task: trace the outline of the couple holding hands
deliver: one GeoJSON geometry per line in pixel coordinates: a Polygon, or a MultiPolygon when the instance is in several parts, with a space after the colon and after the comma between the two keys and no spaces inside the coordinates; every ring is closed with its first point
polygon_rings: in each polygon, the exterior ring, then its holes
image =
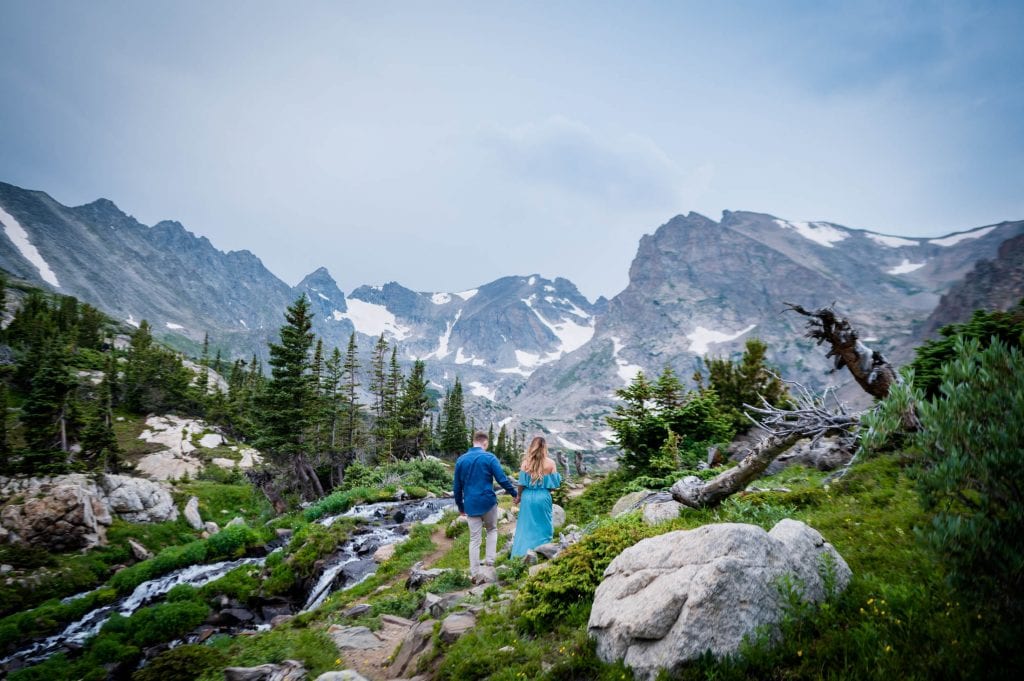
{"type": "Polygon", "coordinates": [[[553,460],[548,457],[546,441],[541,437],[533,438],[523,458],[515,487],[505,475],[497,458],[485,449],[488,443],[487,433],[475,432],[473,439],[473,447],[458,458],[455,468],[453,494],[460,513],[466,516],[470,531],[470,574],[476,576],[480,566],[480,547],[482,530],[486,530],[484,565],[494,566],[497,543],[497,501],[492,482],[497,481],[514,499],[520,508],[511,555],[522,556],[529,550],[551,541],[553,535],[551,490],[560,487],[561,477],[553,460]]]}

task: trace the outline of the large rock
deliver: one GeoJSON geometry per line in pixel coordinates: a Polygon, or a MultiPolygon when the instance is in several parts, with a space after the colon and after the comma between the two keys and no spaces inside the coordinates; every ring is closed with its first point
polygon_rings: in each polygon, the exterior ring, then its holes
{"type": "Polygon", "coordinates": [[[610,516],[615,517],[621,515],[632,510],[651,492],[646,490],[629,493],[617,500],[610,511],[610,516]]]}
{"type": "Polygon", "coordinates": [[[332,625],[328,630],[328,634],[339,649],[355,649],[362,650],[380,648],[384,643],[370,629],[364,626],[357,626],[353,627],[332,625]]]}
{"type": "Polygon", "coordinates": [[[566,520],[566,514],[564,509],[559,504],[552,504],[552,522],[553,528],[558,528],[564,525],[566,520]]]}
{"type": "Polygon", "coordinates": [[[620,553],[608,567],[596,592],[588,628],[597,643],[597,654],[608,663],[622,658],[639,679],[653,680],[663,667],[674,673],[683,664],[709,651],[717,657],[737,653],[744,637],[756,634],[760,626],[776,626],[782,615],[785,599],[780,585],[789,578],[804,600],[819,602],[826,597],[824,573],[829,572],[837,592],[846,588],[852,572],[832,546],[816,531],[801,522],[786,519],[767,532],[751,524],[711,524],[692,530],[672,532],[642,541],[620,553]]]}
{"type": "Polygon", "coordinates": [[[429,619],[417,623],[406,635],[397,654],[389,668],[387,673],[393,677],[405,677],[406,673],[416,669],[416,661],[430,643],[437,620],[429,619]]]}
{"type": "MultiPolygon", "coordinates": [[[[97,520],[94,505],[94,497],[84,488],[71,485],[60,485],[51,489],[45,495],[33,497],[20,504],[9,504],[0,513],[0,522],[8,531],[8,541],[26,543],[57,551],[87,548],[97,545],[105,538],[105,529],[97,520]]],[[[108,515],[106,519],[108,525],[110,520],[108,515]]]]}
{"type": "Polygon", "coordinates": [[[205,531],[205,525],[200,515],[198,505],[198,497],[192,496],[187,502],[183,510],[183,515],[190,526],[197,531],[205,531]]]}
{"type": "Polygon", "coordinates": [[[440,639],[447,644],[453,643],[476,625],[476,619],[474,615],[468,612],[462,612],[458,613],[454,613],[445,618],[442,623],[439,635],[440,639]]]}
{"type": "Polygon", "coordinates": [[[103,542],[105,538],[104,528],[116,517],[132,522],[160,522],[177,519],[177,513],[168,486],[147,480],[120,475],[87,476],[82,474],[71,474],[47,478],[0,478],[0,500],[10,500],[0,513],[0,542],[18,542],[29,543],[58,551],[91,547],[103,542]]]}
{"type": "Polygon", "coordinates": [[[368,681],[366,678],[354,670],[346,669],[346,670],[326,672],[317,677],[315,681],[368,681]]]}
{"type": "Polygon", "coordinates": [[[307,672],[300,661],[286,660],[279,664],[266,664],[253,667],[231,667],[224,669],[225,681],[302,681],[307,678],[307,672]]]}
{"type": "Polygon", "coordinates": [[[658,502],[647,504],[643,506],[643,518],[645,522],[650,525],[655,525],[678,518],[682,504],[673,500],[658,502]]]}

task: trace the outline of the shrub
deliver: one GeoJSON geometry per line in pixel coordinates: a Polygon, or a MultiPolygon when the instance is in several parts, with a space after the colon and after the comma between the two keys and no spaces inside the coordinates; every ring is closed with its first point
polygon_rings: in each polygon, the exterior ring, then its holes
{"type": "Polygon", "coordinates": [[[133,681],[191,681],[207,670],[220,670],[226,666],[226,655],[219,650],[203,645],[188,644],[171,649],[154,658],[147,666],[133,675],[133,681]]]}
{"type": "Polygon", "coordinates": [[[589,615],[594,592],[601,581],[606,567],[622,551],[655,532],[634,514],[624,518],[606,522],[576,544],[570,547],[548,568],[526,582],[517,600],[520,626],[531,633],[549,630],[555,622],[566,621],[584,624],[589,615]]]}
{"type": "Polygon", "coordinates": [[[207,539],[207,547],[208,553],[211,557],[236,558],[244,555],[246,548],[259,543],[260,538],[253,529],[245,525],[234,525],[223,529],[207,539]]]}
{"type": "Polygon", "coordinates": [[[939,331],[941,338],[925,342],[917,349],[915,358],[910,366],[918,377],[918,386],[929,399],[940,395],[940,386],[943,381],[943,365],[952,360],[958,355],[957,339],[974,338],[986,348],[992,339],[997,339],[1006,345],[1018,347],[1024,346],[1024,299],[1015,308],[1005,312],[997,311],[992,312],[981,310],[975,311],[970,321],[964,324],[955,324],[944,327],[939,331]]]}
{"type": "Polygon", "coordinates": [[[203,622],[209,613],[209,608],[204,604],[189,600],[162,604],[140,609],[127,618],[115,614],[104,626],[100,633],[120,634],[127,641],[139,647],[143,647],[175,639],[189,632],[203,622]]]}
{"type": "Polygon", "coordinates": [[[919,404],[919,414],[923,429],[916,439],[926,463],[920,479],[920,490],[927,509],[936,511],[932,524],[921,533],[946,558],[951,580],[961,589],[1019,610],[1024,586],[1024,480],[1024,354],[994,338],[985,350],[976,339],[956,339],[954,359],[943,366],[938,398],[919,404]]]}

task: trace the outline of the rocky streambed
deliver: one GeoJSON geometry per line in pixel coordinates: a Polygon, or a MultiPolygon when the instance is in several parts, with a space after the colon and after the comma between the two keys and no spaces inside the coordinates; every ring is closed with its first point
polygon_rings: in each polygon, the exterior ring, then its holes
{"type": "MultiPolygon", "coordinates": [[[[354,586],[376,572],[377,563],[372,556],[382,547],[405,541],[412,523],[436,523],[453,503],[452,498],[377,503],[357,506],[344,513],[320,519],[319,524],[330,526],[341,518],[355,518],[361,521],[348,539],[320,561],[320,567],[302,597],[268,599],[251,608],[224,597],[203,625],[187,637],[184,641],[201,641],[216,633],[237,633],[269,628],[275,619],[317,608],[332,592],[354,586]]],[[[131,594],[112,604],[96,608],[65,627],[60,633],[34,642],[0,661],[0,671],[7,672],[40,662],[59,652],[74,653],[101,630],[103,625],[116,613],[126,617],[141,608],[161,602],[174,587],[184,584],[198,589],[242,566],[262,567],[271,552],[284,549],[288,541],[284,539],[258,549],[257,554],[234,560],[188,566],[138,585],[131,594]]],[[[183,640],[159,645],[146,652],[148,658],[183,640]]],[[[64,600],[86,597],[87,592],[64,600]]]]}

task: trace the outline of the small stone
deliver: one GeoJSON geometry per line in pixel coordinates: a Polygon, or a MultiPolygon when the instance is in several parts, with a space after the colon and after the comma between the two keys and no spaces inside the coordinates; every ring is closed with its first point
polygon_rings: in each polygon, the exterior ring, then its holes
{"type": "Polygon", "coordinates": [[[396,549],[396,544],[386,544],[378,548],[373,555],[373,560],[378,563],[382,563],[388,560],[394,556],[396,549]]]}
{"type": "Polygon", "coordinates": [[[364,626],[349,627],[334,625],[328,628],[328,634],[339,649],[349,649],[366,650],[380,647],[383,642],[368,628],[364,626]]]}
{"type": "Polygon", "coordinates": [[[236,516],[224,526],[226,527],[230,527],[242,525],[244,526],[246,524],[244,519],[240,516],[236,516]]]}
{"type": "Polygon", "coordinates": [[[429,619],[418,623],[412,627],[405,637],[387,672],[392,677],[404,677],[407,671],[415,670],[417,659],[430,643],[433,635],[434,626],[437,620],[429,619]]]}
{"type": "Polygon", "coordinates": [[[365,603],[356,605],[346,610],[342,613],[342,617],[347,618],[356,618],[371,611],[371,606],[365,603]]]}
{"type": "Polygon", "coordinates": [[[440,631],[440,637],[442,641],[448,644],[454,643],[457,639],[474,627],[476,623],[476,617],[469,613],[455,613],[448,616],[442,623],[440,631]]]}
{"type": "Polygon", "coordinates": [[[0,565],[0,574],[8,574],[14,570],[13,566],[8,564],[0,565]]]}
{"type": "Polygon", "coordinates": [[[515,650],[514,646],[508,645],[498,648],[498,652],[503,653],[511,653],[515,651],[515,650]]]}
{"type": "Polygon", "coordinates": [[[326,672],[317,677],[315,681],[368,681],[366,678],[354,670],[346,669],[346,670],[326,672]]]}
{"type": "Polygon", "coordinates": [[[548,543],[538,546],[534,549],[538,555],[542,556],[548,560],[552,560],[560,553],[561,549],[559,545],[552,543],[548,543]]]}
{"type": "Polygon", "coordinates": [[[481,566],[477,572],[471,578],[471,582],[474,584],[490,584],[498,581],[498,576],[496,570],[490,566],[481,566]]]}
{"type": "Polygon", "coordinates": [[[530,565],[535,565],[538,561],[538,554],[531,549],[527,551],[523,558],[525,564],[530,565]]]}
{"type": "Polygon", "coordinates": [[[205,531],[211,535],[217,534],[220,530],[220,529],[216,522],[211,521],[207,521],[204,525],[205,531]]]}
{"type": "Polygon", "coordinates": [[[270,624],[272,628],[275,628],[290,621],[294,619],[294,615],[278,615],[274,617],[270,620],[270,624]]]}
{"type": "Polygon", "coordinates": [[[528,572],[531,577],[546,569],[551,566],[552,563],[546,562],[533,565],[528,569],[528,572]]]}
{"type": "Polygon", "coordinates": [[[566,520],[566,515],[564,510],[559,504],[552,504],[552,522],[553,528],[557,528],[565,524],[566,520]]]}
{"type": "Polygon", "coordinates": [[[380,615],[380,622],[405,627],[410,627],[415,626],[416,622],[396,615],[388,614],[380,615]]]}
{"type": "Polygon", "coordinates": [[[277,528],[275,531],[276,536],[281,539],[286,539],[290,538],[293,534],[293,530],[289,528],[277,528]]]}

